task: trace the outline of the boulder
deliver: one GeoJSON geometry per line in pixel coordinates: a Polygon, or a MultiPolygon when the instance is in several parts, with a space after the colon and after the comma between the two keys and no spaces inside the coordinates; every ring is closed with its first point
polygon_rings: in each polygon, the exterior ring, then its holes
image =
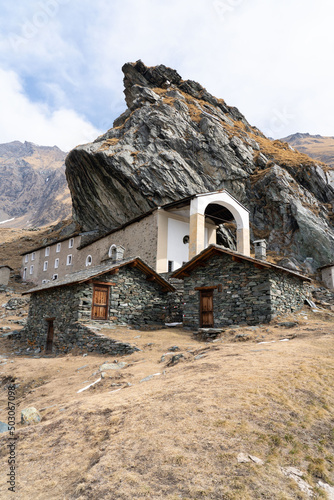
{"type": "Polygon", "coordinates": [[[21,411],[21,423],[24,424],[29,425],[33,424],[38,423],[40,422],[42,417],[41,416],[37,409],[33,407],[29,407],[21,411]]]}

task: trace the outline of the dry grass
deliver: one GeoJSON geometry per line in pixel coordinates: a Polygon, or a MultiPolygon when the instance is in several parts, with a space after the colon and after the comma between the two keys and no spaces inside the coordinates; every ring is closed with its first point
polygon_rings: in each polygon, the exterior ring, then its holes
{"type": "MultiPolygon", "coordinates": [[[[20,409],[30,406],[42,409],[43,421],[32,427],[18,427],[18,497],[24,499],[130,499],[259,499],[305,499],[294,482],[283,475],[279,466],[294,465],[304,471],[306,480],[315,487],[318,480],[333,481],[333,437],[334,371],[333,316],[317,314],[307,311],[308,318],[301,314],[289,317],[298,320],[299,326],[283,331],[276,323],[257,328],[227,329],[221,341],[211,344],[201,344],[193,339],[190,332],[174,329],[147,332],[124,328],[109,331],[109,335],[137,344],[141,351],[122,359],[129,365],[120,371],[106,371],[106,378],[89,390],[77,395],[78,389],[97,379],[99,366],[106,360],[113,361],[112,356],[71,356],[35,359],[10,357],[14,362],[1,366],[1,377],[15,376],[20,392],[20,409]],[[184,356],[178,364],[167,368],[167,359],[160,364],[160,357],[176,344],[184,356]],[[262,467],[253,463],[238,464],[236,458],[239,452],[249,453],[263,459],[265,463],[262,467]],[[139,383],[144,377],[158,372],[162,374],[147,382],[139,383]],[[236,333],[243,333],[245,342],[236,341],[236,333]],[[290,342],[278,342],[288,335],[290,342]],[[262,340],[275,343],[258,344],[262,340]]],[[[1,472],[6,470],[6,438],[3,434],[0,438],[1,450],[1,472]]],[[[6,391],[2,388],[0,399],[0,420],[5,421],[6,391]]],[[[6,498],[5,475],[1,474],[0,497],[6,498]]],[[[10,348],[10,342],[0,344],[1,353],[10,348]]],[[[322,498],[320,489],[315,498],[322,498]]]]}
{"type": "Polygon", "coordinates": [[[105,140],[99,148],[98,151],[104,151],[115,145],[119,142],[119,138],[112,138],[105,140]]]}

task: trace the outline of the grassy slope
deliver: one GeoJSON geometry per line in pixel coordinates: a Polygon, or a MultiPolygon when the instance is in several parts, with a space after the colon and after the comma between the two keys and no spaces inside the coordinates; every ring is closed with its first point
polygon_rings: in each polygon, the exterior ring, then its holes
{"type": "MultiPolygon", "coordinates": [[[[222,342],[207,345],[195,341],[189,332],[173,329],[150,332],[140,332],[124,328],[108,333],[114,337],[136,343],[142,351],[121,359],[130,364],[119,371],[107,371],[105,380],[79,395],[76,390],[99,378],[98,368],[104,360],[114,361],[110,356],[68,356],[48,359],[12,358],[14,362],[1,366],[1,378],[14,374],[18,387],[20,409],[30,406],[40,409],[53,405],[58,405],[43,411],[43,422],[32,427],[18,427],[18,470],[19,498],[54,499],[200,499],[287,499],[306,498],[294,481],[281,474],[280,466],[294,465],[304,471],[306,480],[315,487],[319,479],[333,481],[334,449],[333,394],[334,371],[333,316],[308,313],[308,319],[303,315],[296,315],[300,326],[286,331],[274,324],[256,329],[244,328],[237,330],[248,335],[248,342],[235,342],[236,330],[225,332],[222,342]],[[162,354],[176,343],[185,357],[178,365],[168,367],[166,362],[159,363],[162,354]],[[265,460],[263,467],[252,463],[239,464],[236,458],[239,452],[249,453],[265,460]],[[162,374],[147,382],[138,382],[144,377],[158,372],[162,374]],[[288,335],[294,338],[288,342],[277,341],[288,335]],[[277,342],[257,345],[263,339],[277,342]],[[201,358],[195,359],[196,354],[204,354],[201,358]]],[[[1,471],[6,469],[6,436],[0,435],[1,471]]],[[[3,388],[0,393],[0,420],[5,421],[6,392],[3,388]]],[[[4,475],[0,474],[0,496],[7,499],[4,475]]],[[[2,342],[2,351],[11,352],[10,341],[2,342]]],[[[316,498],[325,498],[320,490],[316,489],[316,498]]]]}

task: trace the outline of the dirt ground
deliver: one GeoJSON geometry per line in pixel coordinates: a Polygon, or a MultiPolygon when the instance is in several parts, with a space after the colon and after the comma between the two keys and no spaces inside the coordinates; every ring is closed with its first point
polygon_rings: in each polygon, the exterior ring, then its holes
{"type": "MultiPolygon", "coordinates": [[[[319,480],[330,485],[334,483],[334,390],[334,314],[329,312],[314,312],[306,308],[300,312],[257,327],[228,328],[216,342],[199,342],[188,330],[172,328],[150,331],[122,328],[100,330],[113,338],[135,344],[141,351],[115,360],[112,356],[76,355],[40,357],[39,353],[15,354],[17,346],[12,340],[0,338],[0,422],[7,422],[8,387],[14,383],[16,387],[16,496],[21,499],[206,499],[308,499],[295,480],[284,475],[282,467],[294,466],[302,471],[304,480],[313,488],[314,498],[326,498],[325,490],[319,486],[319,480]],[[20,423],[20,412],[27,407],[35,407],[42,416],[41,422],[28,426],[20,423]],[[264,463],[238,462],[239,453],[259,457],[264,463]],[[125,366],[117,369],[99,368],[105,363],[125,362],[125,366]],[[98,380],[96,384],[78,394],[78,390],[98,380]],[[278,324],[289,321],[297,324],[292,327],[278,324]]],[[[13,498],[7,483],[9,434],[0,433],[0,498],[13,498]]],[[[8,299],[1,293],[0,302],[0,327],[21,328],[14,321],[26,317],[24,308],[15,316],[1,307],[8,299]]]]}

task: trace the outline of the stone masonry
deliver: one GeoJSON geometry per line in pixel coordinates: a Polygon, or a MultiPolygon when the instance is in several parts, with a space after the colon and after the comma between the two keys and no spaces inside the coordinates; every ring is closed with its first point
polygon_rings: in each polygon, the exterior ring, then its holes
{"type": "Polygon", "coordinates": [[[275,269],[255,267],[253,263],[245,260],[241,262],[234,262],[230,255],[213,255],[205,263],[205,267],[197,267],[189,272],[189,276],[184,277],[184,327],[198,328],[200,319],[200,293],[195,287],[216,286],[221,284],[221,291],[215,289],[213,293],[214,321],[214,327],[222,327],[234,324],[255,324],[268,322],[277,315],[297,310],[303,306],[306,295],[302,279],[275,269]]]}
{"type": "Polygon", "coordinates": [[[118,342],[92,330],[85,323],[89,322],[91,315],[94,281],[111,283],[109,298],[109,317],[108,322],[116,325],[129,324],[160,324],[165,322],[166,294],[158,284],[147,280],[145,275],[137,269],[124,266],[120,268],[117,274],[107,273],[88,282],[80,283],[37,291],[31,294],[29,312],[27,324],[22,333],[29,345],[45,349],[48,327],[47,319],[53,318],[54,334],[53,352],[67,352],[76,347],[83,352],[90,351],[119,355],[132,353],[137,349],[129,344],[118,342]]]}

